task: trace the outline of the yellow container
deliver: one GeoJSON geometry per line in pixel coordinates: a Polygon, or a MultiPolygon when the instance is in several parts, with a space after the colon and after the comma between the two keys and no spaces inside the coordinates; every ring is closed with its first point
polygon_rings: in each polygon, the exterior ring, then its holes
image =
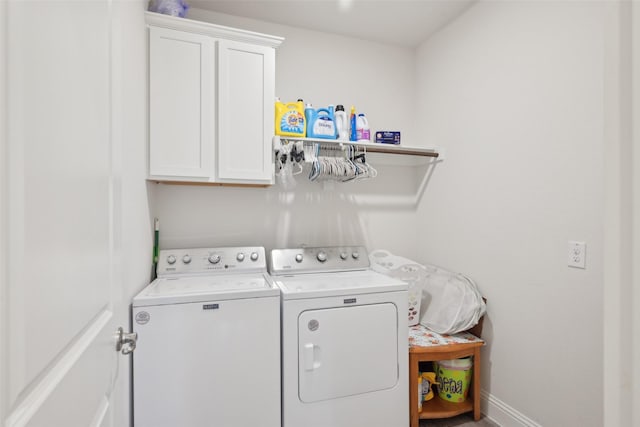
{"type": "Polygon", "coordinates": [[[275,133],[282,136],[305,137],[306,133],[306,128],[304,103],[301,101],[290,103],[284,103],[279,100],[276,100],[275,105],[275,133]]]}
{"type": "Polygon", "coordinates": [[[437,376],[439,397],[447,401],[457,403],[465,401],[467,397],[471,380],[472,370],[472,357],[460,359],[439,361],[437,365],[437,376]]]}
{"type": "Polygon", "coordinates": [[[432,372],[424,372],[420,374],[420,378],[422,385],[422,393],[421,398],[424,402],[431,400],[434,396],[433,390],[431,388],[433,384],[438,384],[436,380],[436,373],[432,372]]]}

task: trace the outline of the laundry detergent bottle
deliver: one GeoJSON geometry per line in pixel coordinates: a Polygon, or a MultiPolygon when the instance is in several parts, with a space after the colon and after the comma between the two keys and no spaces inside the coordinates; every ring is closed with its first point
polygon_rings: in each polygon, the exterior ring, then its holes
{"type": "Polygon", "coordinates": [[[306,130],[304,104],[301,100],[294,103],[282,103],[279,98],[276,98],[275,107],[275,133],[282,136],[305,137],[306,130]]]}
{"type": "Polygon", "coordinates": [[[357,119],[355,106],[351,106],[350,113],[350,133],[349,140],[352,141],[357,141],[357,119]]]}
{"type": "Polygon", "coordinates": [[[336,131],[334,111],[333,105],[326,108],[315,109],[308,103],[305,112],[305,116],[307,123],[306,137],[311,138],[336,139],[336,131]]]}
{"type": "Polygon", "coordinates": [[[349,133],[349,118],[348,118],[343,105],[336,105],[335,118],[337,138],[343,141],[348,141],[350,136],[349,133]]]}
{"type": "Polygon", "coordinates": [[[363,113],[359,113],[356,122],[357,142],[370,142],[371,138],[370,137],[370,128],[367,119],[363,113]]]}

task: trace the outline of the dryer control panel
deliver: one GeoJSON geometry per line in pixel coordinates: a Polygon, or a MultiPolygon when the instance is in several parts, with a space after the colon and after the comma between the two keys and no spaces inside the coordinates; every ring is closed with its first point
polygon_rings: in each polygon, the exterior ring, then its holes
{"type": "Polygon", "coordinates": [[[271,256],[269,270],[272,275],[281,275],[307,273],[330,272],[361,270],[368,269],[370,266],[368,254],[365,247],[359,246],[338,246],[336,247],[310,247],[290,249],[275,249],[271,251],[271,256]]]}
{"type": "Polygon", "coordinates": [[[158,263],[156,271],[158,277],[163,277],[175,275],[190,275],[222,273],[240,273],[267,272],[267,265],[264,247],[226,247],[222,248],[202,248],[180,249],[161,250],[159,254],[158,263]]]}

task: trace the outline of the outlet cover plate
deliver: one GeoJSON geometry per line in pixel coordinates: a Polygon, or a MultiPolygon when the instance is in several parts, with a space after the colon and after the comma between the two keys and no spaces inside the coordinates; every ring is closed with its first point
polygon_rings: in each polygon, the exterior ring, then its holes
{"type": "Polygon", "coordinates": [[[579,268],[584,269],[586,268],[586,243],[579,241],[568,241],[568,254],[567,263],[569,267],[579,268]]]}

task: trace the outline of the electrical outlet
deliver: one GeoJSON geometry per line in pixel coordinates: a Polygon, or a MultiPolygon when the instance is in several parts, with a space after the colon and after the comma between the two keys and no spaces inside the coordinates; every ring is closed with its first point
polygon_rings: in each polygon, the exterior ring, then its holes
{"type": "Polygon", "coordinates": [[[568,266],[572,267],[586,269],[586,243],[577,241],[568,241],[568,257],[567,262],[568,266]]]}

